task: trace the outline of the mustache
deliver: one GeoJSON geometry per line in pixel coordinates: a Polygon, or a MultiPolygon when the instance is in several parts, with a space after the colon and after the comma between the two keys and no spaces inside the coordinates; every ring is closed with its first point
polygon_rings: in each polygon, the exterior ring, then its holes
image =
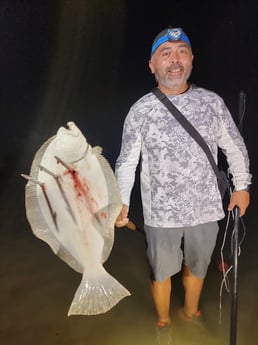
{"type": "Polygon", "coordinates": [[[167,67],[166,70],[167,71],[171,71],[179,69],[182,70],[185,68],[179,63],[177,62],[175,63],[169,64],[171,65],[167,67]]]}

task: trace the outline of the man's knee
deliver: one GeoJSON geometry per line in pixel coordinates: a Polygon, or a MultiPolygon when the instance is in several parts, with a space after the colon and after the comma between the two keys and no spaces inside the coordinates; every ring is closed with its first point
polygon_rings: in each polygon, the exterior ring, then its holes
{"type": "Polygon", "coordinates": [[[188,277],[193,276],[193,274],[189,267],[185,265],[183,267],[183,275],[184,277],[188,277]]]}
{"type": "Polygon", "coordinates": [[[192,277],[198,279],[204,279],[206,274],[202,275],[203,274],[194,274],[190,268],[186,265],[184,265],[183,268],[183,278],[192,277]]]}

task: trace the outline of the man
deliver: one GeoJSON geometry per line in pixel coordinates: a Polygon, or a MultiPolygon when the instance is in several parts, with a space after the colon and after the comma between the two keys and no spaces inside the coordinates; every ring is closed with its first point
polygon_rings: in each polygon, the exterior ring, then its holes
{"type": "MultiPolygon", "coordinates": [[[[224,217],[223,205],[214,172],[203,150],[177,121],[152,92],[139,99],[131,108],[125,120],[120,154],[116,163],[116,174],[123,201],[123,207],[116,223],[118,227],[127,225],[130,195],[135,180],[135,170],[141,155],[141,191],[144,219],[144,226],[147,242],[147,255],[153,272],[152,287],[152,294],[157,313],[157,327],[165,327],[171,323],[170,312],[170,300],[172,285],[171,277],[180,271],[183,261],[183,284],[185,291],[184,307],[180,311],[181,318],[190,322],[200,316],[199,301],[206,273],[216,241],[218,229],[217,221],[224,217]],[[182,239],[184,239],[184,254],[181,248],[182,239]]],[[[169,28],[160,32],[153,42],[149,64],[150,70],[155,76],[159,88],[175,105],[200,133],[208,144],[216,162],[218,147],[225,153],[233,179],[234,189],[228,208],[230,211],[237,205],[240,209],[240,216],[244,215],[249,204],[249,196],[248,187],[251,183],[248,154],[242,138],[231,116],[222,99],[216,93],[192,85],[188,82],[192,69],[193,55],[190,40],[181,28],[169,28]]]]}

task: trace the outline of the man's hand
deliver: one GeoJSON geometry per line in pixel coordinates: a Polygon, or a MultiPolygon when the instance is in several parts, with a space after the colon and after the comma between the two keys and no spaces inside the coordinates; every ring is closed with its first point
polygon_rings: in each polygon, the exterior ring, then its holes
{"type": "Polygon", "coordinates": [[[249,192],[244,190],[239,190],[241,191],[236,191],[232,194],[228,208],[229,211],[234,210],[232,209],[236,206],[238,206],[240,210],[240,217],[244,215],[248,206],[249,206],[250,200],[250,196],[249,192]]]}
{"type": "Polygon", "coordinates": [[[122,208],[122,209],[115,223],[115,226],[120,227],[122,227],[126,225],[129,221],[128,215],[129,207],[127,205],[123,205],[122,208]]]}

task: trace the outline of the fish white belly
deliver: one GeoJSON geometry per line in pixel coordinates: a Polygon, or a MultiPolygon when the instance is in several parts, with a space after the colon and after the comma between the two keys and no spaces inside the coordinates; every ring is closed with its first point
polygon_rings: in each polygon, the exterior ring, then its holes
{"type": "Polygon", "coordinates": [[[92,149],[77,127],[71,122],[68,130],[63,128],[59,129],[57,136],[50,139],[38,150],[32,164],[29,180],[26,186],[26,211],[32,230],[36,236],[48,243],[52,250],[63,260],[73,268],[83,274],[82,281],[76,292],[68,314],[81,314],[92,315],[106,312],[126,296],[131,294],[119,282],[106,272],[103,266],[111,251],[114,239],[114,222],[121,209],[121,199],[113,172],[105,159],[100,153],[99,149],[92,149]],[[70,161],[74,158],[78,158],[74,161],[70,161]]]}

